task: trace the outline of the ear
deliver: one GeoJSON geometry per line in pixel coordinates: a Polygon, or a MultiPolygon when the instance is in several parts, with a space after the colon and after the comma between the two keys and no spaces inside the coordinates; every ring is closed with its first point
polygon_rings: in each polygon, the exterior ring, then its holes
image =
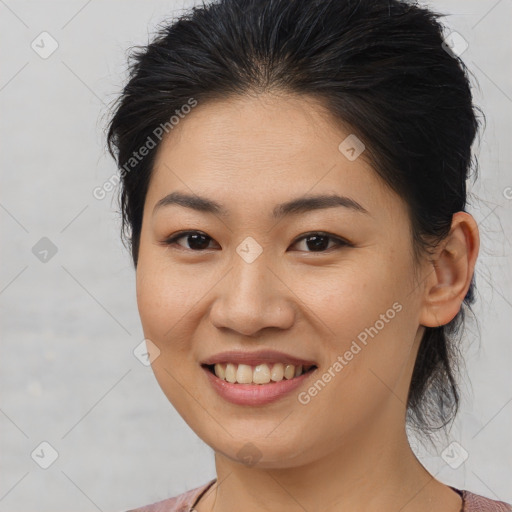
{"type": "Polygon", "coordinates": [[[449,323],[459,311],[465,296],[470,286],[479,250],[479,234],[476,222],[470,214],[463,212],[456,212],[452,218],[451,229],[447,237],[440,243],[426,269],[423,301],[420,318],[420,325],[427,327],[438,327],[449,323]]]}

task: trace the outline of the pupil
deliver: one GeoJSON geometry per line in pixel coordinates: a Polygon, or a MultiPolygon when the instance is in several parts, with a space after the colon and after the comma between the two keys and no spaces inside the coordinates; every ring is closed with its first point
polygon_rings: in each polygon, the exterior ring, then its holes
{"type": "Polygon", "coordinates": [[[206,236],[205,235],[197,234],[190,234],[189,236],[188,234],[189,244],[190,248],[196,250],[200,250],[204,249],[208,247],[208,241],[206,236]]]}
{"type": "Polygon", "coordinates": [[[312,235],[307,238],[307,242],[308,248],[314,250],[324,250],[327,248],[328,244],[328,237],[321,235],[320,236],[316,235],[312,235]],[[310,245],[311,241],[313,241],[313,246],[310,245]]]}

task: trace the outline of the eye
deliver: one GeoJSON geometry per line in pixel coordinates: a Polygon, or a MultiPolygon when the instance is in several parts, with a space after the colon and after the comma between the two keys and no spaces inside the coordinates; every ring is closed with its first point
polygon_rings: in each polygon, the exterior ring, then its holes
{"type": "Polygon", "coordinates": [[[213,240],[213,239],[204,233],[197,231],[187,231],[178,233],[167,239],[162,242],[166,245],[178,245],[182,247],[184,246],[178,243],[178,240],[185,239],[188,246],[183,248],[195,251],[202,251],[208,248],[209,242],[213,240]]]}
{"type": "MultiPolygon", "coordinates": [[[[336,236],[323,232],[312,232],[304,235],[295,241],[291,247],[295,246],[301,242],[305,242],[307,248],[305,252],[324,252],[334,247],[352,246],[350,243],[336,236]]],[[[204,233],[197,231],[187,231],[177,233],[161,243],[168,246],[177,245],[186,249],[200,252],[210,248],[209,243],[214,240],[204,233]],[[182,239],[185,239],[186,247],[178,242],[182,239]]]]}
{"type": "Polygon", "coordinates": [[[351,246],[350,243],[340,238],[330,234],[322,232],[312,232],[314,233],[309,233],[299,238],[292,246],[300,243],[301,242],[305,242],[307,248],[306,252],[324,252],[332,247],[336,247],[351,246]],[[329,245],[331,241],[334,245],[329,245]]]}

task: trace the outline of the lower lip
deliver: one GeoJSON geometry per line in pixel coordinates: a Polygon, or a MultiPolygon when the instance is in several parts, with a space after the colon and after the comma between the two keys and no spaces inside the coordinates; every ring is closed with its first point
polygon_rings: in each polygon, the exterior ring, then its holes
{"type": "Polygon", "coordinates": [[[214,389],[221,397],[230,402],[239,405],[265,405],[276,401],[288,394],[297,388],[316,371],[316,369],[289,380],[283,379],[282,381],[266,384],[237,384],[231,383],[219,378],[208,369],[203,367],[209,381],[214,389]]]}

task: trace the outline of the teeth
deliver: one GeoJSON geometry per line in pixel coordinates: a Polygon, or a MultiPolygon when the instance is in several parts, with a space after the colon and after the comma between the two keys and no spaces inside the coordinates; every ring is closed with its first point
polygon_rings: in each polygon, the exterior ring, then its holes
{"type": "Polygon", "coordinates": [[[244,364],[237,365],[232,363],[222,364],[224,363],[218,363],[214,365],[214,372],[217,377],[231,383],[248,384],[267,384],[271,382],[278,382],[284,379],[288,380],[301,375],[312,367],[304,367],[301,365],[296,366],[289,364],[277,363],[269,365],[267,364],[261,364],[254,367],[244,364]]]}
{"type": "Polygon", "coordinates": [[[237,382],[236,381],[236,366],[230,363],[226,365],[225,376],[225,380],[231,383],[237,382]]]}
{"type": "Polygon", "coordinates": [[[214,368],[215,374],[220,378],[225,380],[226,372],[225,366],[217,363],[214,368]]]}
{"type": "Polygon", "coordinates": [[[287,379],[292,379],[295,375],[295,367],[292,365],[285,365],[284,370],[284,377],[287,379]]]}
{"type": "Polygon", "coordinates": [[[254,371],[253,373],[251,368],[252,377],[252,381],[257,384],[266,384],[270,383],[271,378],[270,377],[270,370],[267,364],[262,364],[255,367],[254,371]]]}
{"type": "Polygon", "coordinates": [[[251,366],[243,364],[239,364],[236,373],[236,380],[238,383],[245,384],[249,384],[252,382],[253,378],[253,372],[251,366]]]}
{"type": "Polygon", "coordinates": [[[271,380],[277,382],[282,380],[284,376],[284,365],[281,363],[278,363],[274,364],[272,369],[271,372],[271,380]]]}

